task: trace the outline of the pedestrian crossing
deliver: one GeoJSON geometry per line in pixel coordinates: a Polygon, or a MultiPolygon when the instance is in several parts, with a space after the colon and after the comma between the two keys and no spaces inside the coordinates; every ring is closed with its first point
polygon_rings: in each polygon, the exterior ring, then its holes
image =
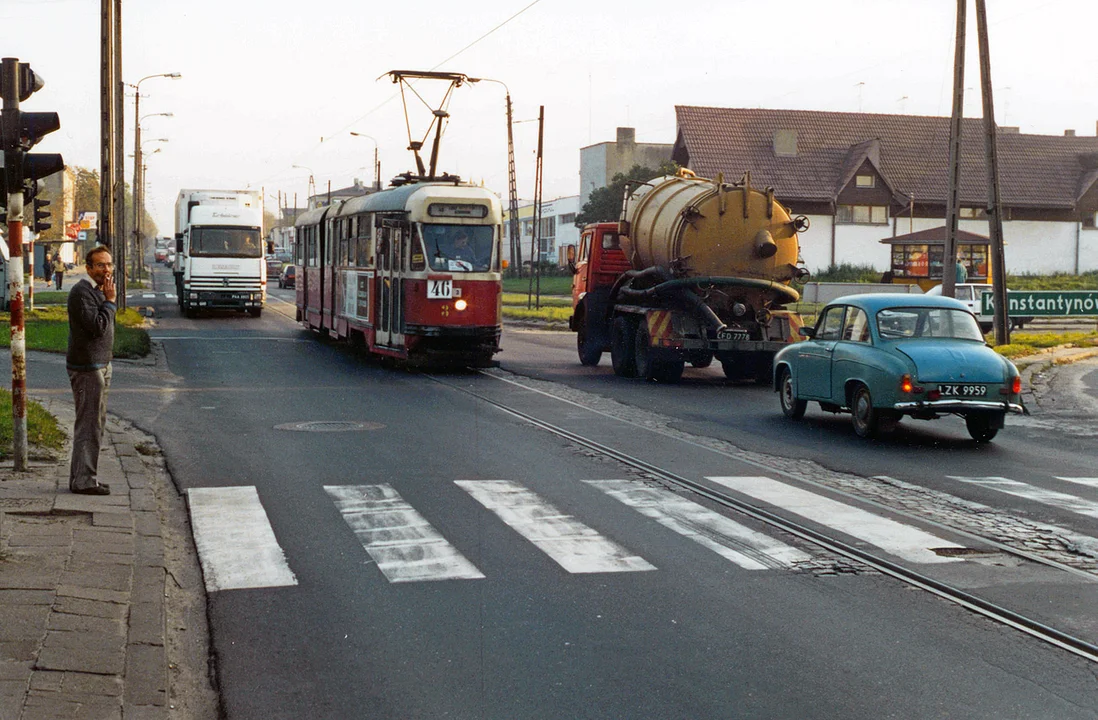
{"type": "MultiPolygon", "coordinates": [[[[445,536],[447,519],[420,512],[392,484],[324,485],[324,491],[368,557],[390,584],[453,580],[476,581],[488,576],[445,536]]],[[[254,486],[191,489],[187,493],[194,535],[208,591],[294,586],[298,583],[254,486]]],[[[500,522],[500,531],[512,533],[571,575],[659,571],[656,561],[641,555],[590,522],[565,511],[530,489],[510,480],[454,480],[453,485],[500,522]]],[[[818,559],[811,550],[795,547],[666,488],[633,480],[593,479],[583,483],[619,504],[745,571],[789,570],[818,559]]],[[[912,564],[929,565],[964,562],[960,545],[923,528],[766,476],[713,476],[707,480],[743,496],[833,530],[912,564]]],[[[1022,497],[1090,517],[1098,517],[1098,503],[1000,477],[947,476],[954,480],[1022,497]]],[[[1098,477],[1065,477],[1057,479],[1086,488],[1098,488],[1098,477]]]]}

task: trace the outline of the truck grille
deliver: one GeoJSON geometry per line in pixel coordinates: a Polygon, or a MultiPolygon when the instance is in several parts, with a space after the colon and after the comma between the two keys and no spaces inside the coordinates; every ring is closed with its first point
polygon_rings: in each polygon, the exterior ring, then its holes
{"type": "Polygon", "coordinates": [[[189,281],[188,289],[195,291],[225,291],[258,290],[262,284],[259,276],[192,276],[189,281]]]}

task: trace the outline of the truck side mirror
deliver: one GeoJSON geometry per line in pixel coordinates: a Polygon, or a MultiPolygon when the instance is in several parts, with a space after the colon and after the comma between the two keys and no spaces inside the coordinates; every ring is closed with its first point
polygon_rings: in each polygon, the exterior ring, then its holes
{"type": "Polygon", "coordinates": [[[576,249],[574,245],[568,245],[566,251],[567,264],[570,270],[573,275],[577,273],[576,260],[576,249]]]}
{"type": "Polygon", "coordinates": [[[176,246],[176,253],[182,253],[183,249],[183,234],[178,232],[175,236],[176,246]]]}

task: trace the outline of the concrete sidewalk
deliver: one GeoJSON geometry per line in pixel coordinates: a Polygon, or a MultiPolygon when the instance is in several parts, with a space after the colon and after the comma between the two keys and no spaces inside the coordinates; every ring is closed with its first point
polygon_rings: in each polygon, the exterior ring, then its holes
{"type": "MultiPolygon", "coordinates": [[[[155,483],[163,483],[138,451],[139,437],[117,420],[110,417],[100,464],[100,480],[111,485],[111,496],[79,496],[68,491],[68,449],[54,459],[31,460],[29,473],[14,473],[11,460],[0,466],[0,720],[23,720],[167,718],[169,714],[169,665],[166,644],[166,601],[168,572],[165,557],[165,525],[155,483]]],[[[73,406],[51,398],[47,407],[67,430],[73,426],[73,406]]]]}

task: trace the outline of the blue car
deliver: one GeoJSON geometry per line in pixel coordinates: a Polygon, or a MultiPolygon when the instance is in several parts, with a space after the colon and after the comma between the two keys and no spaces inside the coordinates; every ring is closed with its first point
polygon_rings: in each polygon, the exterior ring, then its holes
{"type": "Polygon", "coordinates": [[[883,426],[893,425],[904,416],[928,420],[952,413],[964,418],[971,438],[981,443],[993,440],[1008,413],[1023,413],[1020,375],[1015,365],[986,345],[975,316],[959,301],[948,297],[886,294],[865,294],[837,298],[822,309],[814,328],[801,328],[805,340],[785,347],[773,359],[773,381],[785,416],[796,421],[804,415],[808,401],[818,402],[824,411],[851,413],[855,432],[862,437],[874,437],[883,426]]]}

